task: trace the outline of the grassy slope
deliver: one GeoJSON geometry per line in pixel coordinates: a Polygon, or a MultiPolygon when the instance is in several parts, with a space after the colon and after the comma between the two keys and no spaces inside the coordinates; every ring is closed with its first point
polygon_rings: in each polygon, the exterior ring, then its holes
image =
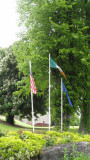
{"type": "MultiPolygon", "coordinates": [[[[28,130],[32,131],[32,126],[28,124],[27,124],[15,119],[15,125],[11,125],[7,124],[5,120],[5,116],[1,116],[0,114],[0,130],[4,132],[11,131],[9,130],[14,131],[28,130]]],[[[35,127],[35,130],[38,132],[42,133],[48,131],[48,127],[35,127]]],[[[75,127],[70,127],[69,131],[75,133],[79,132],[78,131],[78,126],[73,126],[75,127]]],[[[51,130],[53,129],[52,127],[51,130]]]]}
{"type": "MultiPolygon", "coordinates": [[[[32,126],[28,124],[24,123],[23,122],[16,119],[15,120],[15,125],[19,125],[19,126],[31,128],[32,126]]],[[[0,120],[6,121],[5,118],[5,116],[1,116],[0,114],[0,120]]]]}
{"type": "MultiPolygon", "coordinates": [[[[4,132],[11,130],[14,131],[27,130],[33,131],[32,130],[32,126],[28,124],[27,124],[15,119],[15,125],[10,125],[6,123],[5,116],[1,116],[0,114],[0,130],[4,132]]],[[[34,128],[38,131],[44,130],[48,130],[48,127],[36,127],[34,128]]]]}
{"type": "Polygon", "coordinates": [[[27,129],[31,129],[32,127],[32,126],[24,123],[20,121],[15,119],[15,125],[10,125],[6,123],[5,118],[4,116],[0,116],[0,128],[1,130],[6,132],[6,131],[10,130],[17,131],[24,129],[23,130],[27,129]]]}

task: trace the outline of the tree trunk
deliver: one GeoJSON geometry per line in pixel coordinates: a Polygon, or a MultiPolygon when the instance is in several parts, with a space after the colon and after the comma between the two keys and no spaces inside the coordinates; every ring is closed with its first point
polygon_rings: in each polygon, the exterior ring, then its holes
{"type": "Polygon", "coordinates": [[[82,117],[81,115],[80,121],[79,132],[85,131],[84,130],[84,128],[82,122],[82,117]]]}
{"type": "Polygon", "coordinates": [[[67,114],[64,113],[63,116],[63,128],[64,130],[68,130],[68,129],[70,125],[70,119],[71,115],[67,114]]]}
{"type": "Polygon", "coordinates": [[[87,106],[86,102],[87,103],[86,99],[84,99],[83,104],[83,110],[81,114],[80,126],[79,127],[79,132],[83,132],[90,133],[90,110],[89,103],[87,106]]]}
{"type": "Polygon", "coordinates": [[[6,116],[6,122],[7,122],[12,125],[14,124],[14,115],[8,114],[6,116]]]}

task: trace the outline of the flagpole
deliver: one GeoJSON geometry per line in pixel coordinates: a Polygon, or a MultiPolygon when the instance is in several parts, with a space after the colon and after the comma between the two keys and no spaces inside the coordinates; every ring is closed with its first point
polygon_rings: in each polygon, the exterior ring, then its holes
{"type": "Polygon", "coordinates": [[[31,91],[32,95],[31,94],[32,98],[32,117],[33,129],[33,133],[34,131],[34,116],[33,103],[33,93],[31,91]]]}
{"type": "Polygon", "coordinates": [[[51,116],[50,113],[51,115],[50,110],[50,53],[49,56],[49,132],[50,130],[50,122],[51,116]]]}
{"type": "Polygon", "coordinates": [[[63,132],[63,97],[62,84],[62,77],[61,79],[61,132],[63,132]]]}
{"type": "MultiPolygon", "coordinates": [[[[34,133],[34,116],[33,103],[33,93],[31,91],[31,101],[32,113],[32,119],[33,131],[34,133]]],[[[29,61],[29,69],[31,73],[31,61],[29,61]]],[[[29,75],[31,76],[31,74],[29,75]]],[[[30,78],[31,78],[32,77],[30,77],[30,78]]]]}

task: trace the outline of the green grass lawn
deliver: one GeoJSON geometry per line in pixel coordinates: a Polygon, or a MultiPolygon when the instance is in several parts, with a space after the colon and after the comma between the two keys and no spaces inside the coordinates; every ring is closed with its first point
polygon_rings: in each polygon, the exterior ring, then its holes
{"type": "MultiPolygon", "coordinates": [[[[0,114],[0,130],[3,132],[12,131],[16,131],[27,130],[32,131],[33,129],[32,125],[30,125],[16,119],[15,120],[15,124],[14,125],[10,125],[6,123],[5,116],[1,116],[0,114]]],[[[35,127],[35,132],[39,132],[42,133],[48,131],[48,127],[35,127]]]]}
{"type": "MultiPolygon", "coordinates": [[[[15,119],[15,125],[22,126],[23,127],[32,128],[32,126],[28,124],[22,122],[22,121],[15,119]]],[[[0,120],[6,121],[5,118],[5,116],[1,116],[0,114],[0,120]]]]}
{"type": "MultiPolygon", "coordinates": [[[[0,129],[2,132],[13,131],[20,131],[27,130],[32,131],[33,130],[32,125],[30,125],[16,119],[15,120],[15,124],[14,125],[10,125],[6,123],[5,116],[1,116],[0,114],[0,129]]],[[[35,127],[35,132],[42,133],[44,133],[49,130],[49,127],[35,127]]],[[[70,127],[68,131],[70,132],[77,133],[78,131],[78,126],[73,126],[75,127],[71,126],[70,127]]],[[[51,130],[53,130],[53,127],[51,127],[51,130]]]]}
{"type": "Polygon", "coordinates": [[[70,126],[69,131],[68,129],[69,132],[78,133],[79,127],[80,126],[70,126]]]}
{"type": "Polygon", "coordinates": [[[23,129],[21,127],[17,127],[5,124],[0,123],[0,129],[2,132],[13,131],[18,131],[23,129]]]}
{"type": "Polygon", "coordinates": [[[5,116],[0,116],[0,130],[4,132],[6,132],[10,130],[13,131],[18,131],[23,129],[24,130],[28,129],[26,130],[31,129],[32,129],[32,126],[24,123],[20,121],[15,119],[15,125],[10,125],[6,123],[5,116]]]}

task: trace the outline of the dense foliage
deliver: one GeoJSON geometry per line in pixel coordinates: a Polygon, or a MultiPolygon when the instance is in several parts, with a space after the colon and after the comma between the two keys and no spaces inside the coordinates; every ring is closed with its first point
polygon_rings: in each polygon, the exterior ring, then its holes
{"type": "MultiPolygon", "coordinates": [[[[26,86],[21,86],[20,94],[23,88],[25,93],[29,95],[29,70],[28,63],[30,59],[32,63],[32,71],[34,75],[35,82],[38,90],[38,96],[43,95],[47,96],[47,101],[48,99],[48,67],[49,63],[48,56],[50,52],[51,56],[63,70],[65,72],[67,79],[64,83],[65,83],[73,104],[73,108],[70,107],[65,96],[64,97],[64,116],[66,120],[66,125],[68,126],[70,119],[71,114],[79,108],[81,109],[81,113],[82,117],[80,125],[82,130],[86,130],[86,131],[90,132],[90,109],[89,104],[90,104],[88,91],[89,79],[88,75],[89,73],[88,61],[89,55],[89,26],[88,15],[90,14],[89,10],[90,2],[82,0],[50,0],[34,1],[36,0],[28,1],[18,0],[18,11],[20,14],[20,26],[24,26],[23,31],[21,34],[21,41],[14,45],[14,53],[17,58],[19,70],[23,73],[25,77],[24,81],[26,86]]],[[[56,69],[52,69],[51,78],[51,105],[52,119],[55,124],[60,124],[60,78],[62,77],[56,69]]],[[[48,100],[46,104],[48,105],[48,100]]]]}
{"type": "Polygon", "coordinates": [[[67,132],[61,133],[53,131],[47,131],[45,135],[41,134],[38,134],[26,131],[23,131],[22,134],[18,134],[17,132],[13,132],[9,131],[6,135],[1,137],[0,140],[0,158],[3,160],[15,160],[13,159],[22,160],[29,160],[31,157],[38,156],[42,147],[61,144],[72,142],[76,142],[85,141],[90,142],[90,136],[88,135],[84,135],[80,136],[79,134],[75,134],[67,132]]]}
{"type": "MultiPolygon", "coordinates": [[[[13,93],[18,90],[19,90],[19,85],[17,88],[17,82],[19,83],[20,80],[24,78],[22,73],[20,73],[17,67],[17,63],[16,58],[11,49],[10,47],[8,50],[0,50],[1,62],[0,80],[0,114],[4,114],[6,115],[6,119],[8,123],[13,124],[14,124],[14,116],[17,115],[19,115],[20,118],[28,117],[26,118],[31,119],[32,115],[31,110],[32,110],[31,105],[31,101],[30,94],[26,97],[22,89],[22,94],[18,95],[18,96],[13,93]]],[[[45,112],[45,106],[44,99],[42,96],[40,97],[35,96],[34,99],[34,111],[36,116],[39,113],[44,114],[45,112]],[[42,108],[43,105],[43,110],[42,108]]],[[[30,89],[30,86],[29,87],[30,89]]]]}
{"type": "Polygon", "coordinates": [[[4,51],[2,55],[2,50],[0,50],[0,54],[2,57],[2,62],[1,64],[2,68],[1,66],[0,77],[1,81],[0,82],[0,96],[1,94],[0,99],[0,114],[6,113],[7,121],[12,124],[14,123],[14,117],[15,107],[18,100],[18,104],[19,103],[18,98],[17,100],[15,96],[13,96],[13,92],[17,89],[17,85],[16,84],[19,79],[20,81],[18,74],[18,69],[16,68],[17,64],[16,59],[15,61],[15,56],[11,53],[8,54],[4,49],[4,51]]]}

